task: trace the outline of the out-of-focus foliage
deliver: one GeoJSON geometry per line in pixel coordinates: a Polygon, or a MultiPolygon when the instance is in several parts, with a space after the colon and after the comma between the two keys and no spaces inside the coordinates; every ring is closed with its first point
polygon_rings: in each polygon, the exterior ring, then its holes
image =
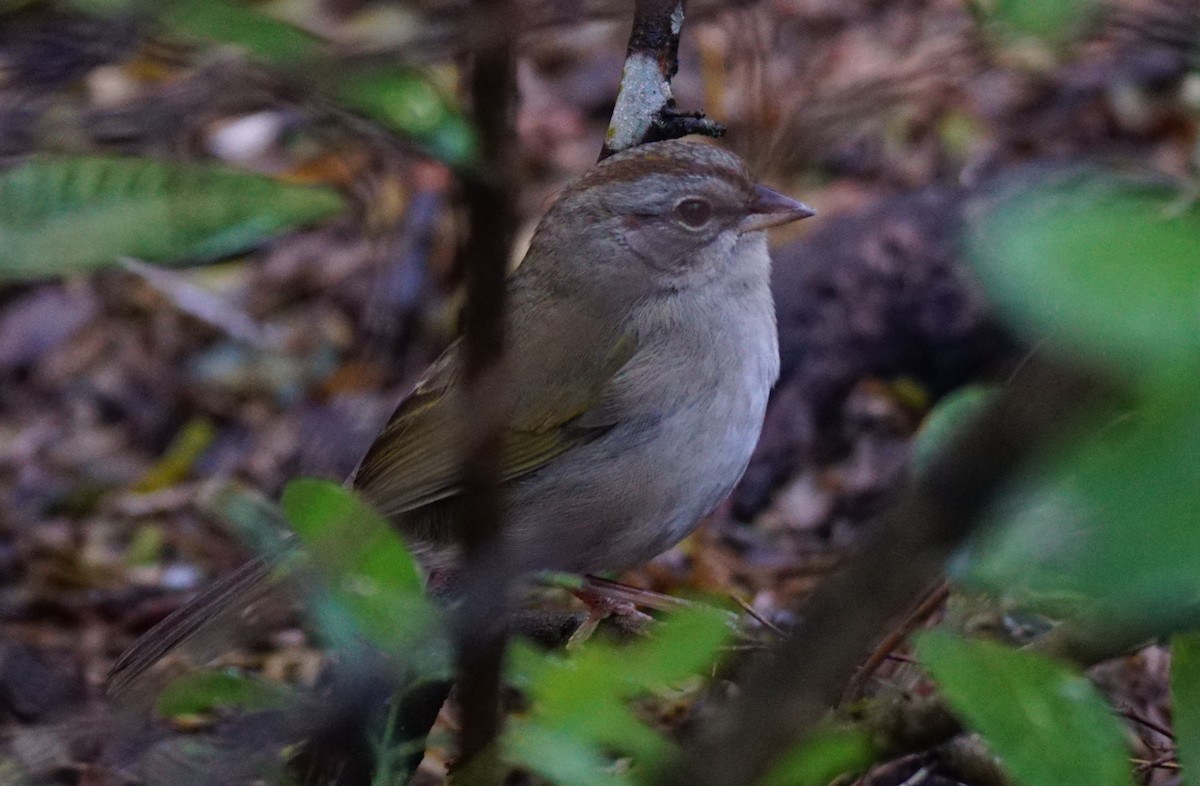
{"type": "MultiPolygon", "coordinates": [[[[1171,184],[1110,170],[1078,169],[1034,173],[983,202],[970,218],[967,252],[988,291],[1014,328],[1045,351],[1090,367],[1100,381],[1126,393],[1121,409],[1081,413],[1081,424],[1071,437],[1032,464],[991,509],[991,526],[958,561],[958,579],[1026,608],[1074,619],[1093,635],[1140,633],[1151,636],[1194,627],[1200,594],[1194,578],[1200,573],[1200,521],[1195,503],[1200,474],[1200,378],[1195,373],[1200,355],[1200,210],[1171,184]]],[[[917,650],[953,707],[982,735],[1020,782],[1031,784],[1130,783],[1119,727],[1084,679],[1064,667],[990,643],[961,641],[946,634],[927,634],[917,650]]],[[[1178,715],[1186,732],[1197,699],[1189,639],[1179,639],[1179,662],[1173,676],[1178,715]]],[[[940,442],[972,404],[970,396],[947,402],[924,441],[940,442]]]]}
{"type": "Polygon", "coordinates": [[[459,108],[429,72],[403,61],[402,57],[375,58],[367,60],[338,53],[336,48],[310,32],[275,17],[252,4],[223,0],[171,0],[154,5],[150,10],[136,0],[73,0],[73,5],[83,12],[106,15],[146,12],[168,35],[190,43],[231,47],[264,64],[281,69],[307,83],[319,95],[344,108],[361,114],[422,148],[431,155],[453,166],[468,167],[475,163],[476,147],[474,132],[459,108]]]}
{"type": "Polygon", "coordinates": [[[1194,500],[1200,473],[1200,414],[1195,399],[1159,406],[1148,403],[1108,435],[1091,434],[1031,470],[994,512],[995,527],[977,546],[964,578],[1034,608],[1060,613],[1075,611],[1100,618],[1107,627],[1153,625],[1146,633],[1167,633],[1194,620],[1200,595],[1195,579],[1200,566],[1200,518],[1194,500]]]}
{"type": "Polygon", "coordinates": [[[1168,183],[1140,180],[1110,171],[1083,168],[1054,174],[1012,187],[989,203],[968,237],[970,258],[996,304],[1008,313],[1012,325],[1032,339],[1047,337],[1060,347],[1119,374],[1159,377],[1168,373],[1195,384],[1195,359],[1200,356],[1200,321],[1197,317],[1196,292],[1200,290],[1200,205],[1183,201],[1183,195],[1168,183]]]}
{"type": "Polygon", "coordinates": [[[282,708],[295,698],[290,690],[278,684],[265,681],[240,672],[229,670],[208,670],[185,675],[174,680],[159,692],[155,701],[155,710],[161,715],[168,718],[211,713],[217,710],[231,710],[250,711],[282,708]]]}
{"type": "Polygon", "coordinates": [[[1087,24],[1095,18],[1096,12],[1103,7],[1103,0],[975,0],[975,4],[987,18],[995,23],[1006,33],[1033,37],[1052,44],[1060,44],[1070,40],[1083,31],[1087,24]]]}
{"type": "MultiPolygon", "coordinates": [[[[55,156],[39,157],[0,172],[0,279],[51,276],[90,270],[111,264],[121,256],[163,263],[204,262],[244,250],[272,236],[329,218],[344,209],[344,200],[337,192],[209,166],[125,158],[55,156]]],[[[341,110],[359,113],[451,165],[468,167],[474,162],[474,134],[461,113],[428,72],[394,60],[366,64],[345,58],[316,36],[250,5],[226,0],[182,0],[150,5],[124,0],[76,0],[71,5],[82,12],[103,16],[135,14],[149,19],[168,36],[187,43],[229,47],[266,66],[281,69],[311,92],[313,100],[329,102],[341,110]]],[[[0,5],[0,15],[27,4],[0,5]]]]}
{"type": "Polygon", "coordinates": [[[927,470],[932,459],[947,443],[960,430],[995,397],[995,390],[985,387],[974,386],[961,389],[943,399],[926,418],[914,441],[910,463],[912,472],[918,474],[927,470]]]}
{"type": "Polygon", "coordinates": [[[763,781],[761,786],[825,786],[837,780],[839,776],[862,772],[874,763],[874,750],[868,733],[860,728],[828,728],[813,734],[801,744],[783,756],[763,781]]]}
{"type": "Polygon", "coordinates": [[[293,26],[257,11],[247,5],[223,0],[206,0],[202,3],[191,0],[174,0],[161,4],[156,10],[156,19],[177,34],[200,41],[214,41],[240,48],[265,62],[281,67],[293,65],[305,59],[316,57],[321,52],[319,39],[293,26]]]}
{"type": "Polygon", "coordinates": [[[1128,412],[1101,414],[1073,441],[1031,468],[994,510],[992,529],[963,564],[964,579],[1022,602],[1063,612],[1062,602],[1114,625],[1154,623],[1160,633],[1188,624],[1200,595],[1194,582],[1200,562],[1200,524],[1194,502],[1200,468],[1200,379],[1195,374],[1200,342],[1195,293],[1200,292],[1200,211],[1170,188],[1109,173],[1088,171],[1057,174],[991,201],[968,240],[970,255],[988,288],[1018,331],[1093,365],[1099,374],[1131,389],[1135,397],[1128,412]]]}
{"type": "Polygon", "coordinates": [[[321,577],[326,591],[318,596],[317,615],[323,630],[338,645],[349,646],[361,635],[387,653],[421,651],[422,657],[408,663],[426,677],[448,662],[444,643],[438,635],[438,610],[424,597],[423,582],[418,566],[392,527],[354,494],[333,482],[299,478],[285,488],[281,502],[283,511],[321,577]]]}
{"type": "MultiPolygon", "coordinates": [[[[596,639],[569,653],[548,653],[518,641],[510,652],[509,682],[528,698],[528,710],[512,719],[502,741],[503,756],[510,766],[525,769],[565,786],[643,782],[676,750],[668,740],[643,720],[654,699],[668,705],[694,694],[715,667],[732,633],[728,612],[700,605],[679,612],[658,624],[649,640],[628,646],[596,639]],[[637,765],[633,772],[618,775],[613,761],[630,756],[637,765]]],[[[393,530],[350,491],[329,482],[300,478],[287,486],[282,499],[283,514],[303,545],[304,561],[289,568],[294,573],[300,565],[313,565],[321,580],[312,593],[312,619],[322,633],[352,657],[363,639],[393,658],[406,684],[449,677],[443,615],[424,597],[422,580],[415,562],[393,530]]],[[[155,706],[160,715],[174,717],[284,708],[304,701],[304,693],[228,670],[209,670],[175,679],[158,694],[155,706]]],[[[789,760],[787,772],[830,773],[858,761],[859,749],[837,736],[819,744],[802,759],[789,760]]],[[[279,511],[264,501],[225,490],[216,506],[252,529],[264,527],[261,517],[279,521],[279,511]]],[[[376,762],[382,771],[405,758],[405,751],[388,749],[386,729],[376,762]]]]}
{"type": "Polygon", "coordinates": [[[686,682],[713,669],[720,650],[731,634],[727,613],[716,609],[701,607],[680,611],[656,628],[650,641],[622,647],[595,640],[569,655],[547,654],[519,644],[511,650],[511,680],[531,699],[528,713],[513,719],[504,737],[505,750],[511,762],[563,786],[628,783],[636,781],[613,771],[613,755],[634,757],[640,775],[652,774],[655,767],[665,762],[673,747],[659,734],[640,721],[628,702],[652,694],[662,695],[686,686],[686,682]]]}
{"type": "Polygon", "coordinates": [[[249,4],[222,0],[160,0],[151,4],[138,0],[70,0],[67,4],[82,13],[104,17],[113,16],[145,15],[176,36],[190,43],[217,43],[238,48],[258,59],[276,66],[289,66],[315,57],[321,52],[321,43],[318,38],[297,27],[259,11],[249,4]]]}
{"type": "Polygon", "coordinates": [[[188,476],[197,460],[212,443],[217,430],[209,420],[197,419],[186,424],[175,437],[165,453],[159,460],[138,482],[135,487],[138,491],[150,492],[176,484],[188,476]]]}
{"type": "Polygon", "coordinates": [[[288,184],[265,177],[212,166],[163,162],[145,159],[89,156],[35,159],[0,173],[0,279],[45,277],[106,267],[124,255],[168,264],[217,258],[257,245],[275,233],[309,224],[336,214],[345,207],[341,196],[329,189],[288,184]]]}
{"type": "Polygon", "coordinates": [[[1171,642],[1171,661],[1170,688],[1172,707],[1172,722],[1178,758],[1187,782],[1194,782],[1200,774],[1200,633],[1187,633],[1174,636],[1171,642]]]}
{"type": "Polygon", "coordinates": [[[473,163],[476,152],[476,140],[472,129],[460,112],[448,102],[445,96],[427,73],[415,68],[389,65],[373,67],[348,67],[331,85],[332,97],[339,103],[370,118],[382,126],[418,143],[436,157],[453,165],[467,166],[473,163]]]}
{"type": "Polygon", "coordinates": [[[966,640],[941,631],[926,633],[917,640],[917,653],[938,683],[945,697],[973,729],[980,733],[1018,782],[1032,786],[1128,786],[1133,783],[1121,728],[1095,688],[1082,676],[1069,668],[1038,655],[1016,651],[992,642],[966,640]]]}

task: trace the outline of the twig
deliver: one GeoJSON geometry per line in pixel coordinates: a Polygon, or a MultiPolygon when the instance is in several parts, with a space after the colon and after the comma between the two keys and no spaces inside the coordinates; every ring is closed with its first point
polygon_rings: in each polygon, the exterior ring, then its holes
{"type": "Polygon", "coordinates": [[[470,85],[480,143],[479,169],[466,174],[466,198],[469,227],[464,251],[467,291],[463,341],[466,391],[460,438],[463,451],[462,493],[456,513],[464,558],[463,600],[456,627],[458,692],[461,709],[460,753],[464,765],[460,782],[478,784],[498,782],[493,743],[501,727],[501,670],[508,633],[508,596],[513,577],[502,544],[502,507],[499,462],[502,421],[496,403],[501,386],[500,359],[504,346],[504,300],[506,265],[515,232],[515,58],[510,34],[497,35],[495,31],[517,30],[512,0],[475,0],[470,85]]]}
{"type": "Polygon", "coordinates": [[[1132,722],[1142,726],[1160,735],[1169,740],[1174,741],[1175,737],[1173,731],[1158,723],[1143,717],[1127,707],[1123,707],[1118,712],[1119,715],[1132,722]]]}
{"type": "Polygon", "coordinates": [[[1140,769],[1138,770],[1147,771],[1153,769],[1178,770],[1180,766],[1173,755],[1169,754],[1150,760],[1135,758],[1130,761],[1140,769]]]}
{"type": "Polygon", "coordinates": [[[744,612],[761,625],[775,634],[780,637],[785,637],[787,633],[762,615],[745,599],[735,592],[729,592],[728,597],[734,601],[744,612]]]}
{"type": "Polygon", "coordinates": [[[933,590],[918,606],[899,627],[892,631],[876,649],[854,676],[843,697],[842,704],[852,700],[861,693],[867,682],[879,667],[892,656],[895,649],[900,646],[910,633],[927,620],[945,602],[949,595],[949,586],[945,582],[933,590]]]}
{"type": "Polygon", "coordinates": [[[618,95],[600,156],[601,160],[615,153],[644,143],[698,134],[716,137],[724,134],[725,126],[705,118],[703,112],[679,113],[671,92],[671,81],[678,70],[678,47],[685,11],[685,0],[637,0],[633,24],[618,95]]]}

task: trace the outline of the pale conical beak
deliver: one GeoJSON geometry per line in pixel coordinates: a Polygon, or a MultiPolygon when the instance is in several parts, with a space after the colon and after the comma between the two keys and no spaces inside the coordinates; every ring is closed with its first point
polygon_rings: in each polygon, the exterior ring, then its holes
{"type": "Polygon", "coordinates": [[[815,215],[815,211],[806,204],[761,185],[755,185],[755,199],[748,208],[749,214],[739,223],[739,229],[745,232],[762,230],[815,215]]]}

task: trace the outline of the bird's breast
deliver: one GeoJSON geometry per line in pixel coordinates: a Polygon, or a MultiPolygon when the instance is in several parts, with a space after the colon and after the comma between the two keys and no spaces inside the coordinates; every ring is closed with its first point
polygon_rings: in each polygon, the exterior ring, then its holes
{"type": "Polygon", "coordinates": [[[720,303],[683,333],[642,334],[637,356],[622,373],[618,391],[620,422],[602,438],[577,449],[538,474],[517,493],[523,498],[513,509],[527,512],[526,521],[513,523],[535,544],[531,552],[538,567],[590,572],[624,569],[647,561],[682,539],[727,496],[746,468],[760,432],[769,393],[778,372],[777,336],[768,292],[751,305],[720,303]]]}

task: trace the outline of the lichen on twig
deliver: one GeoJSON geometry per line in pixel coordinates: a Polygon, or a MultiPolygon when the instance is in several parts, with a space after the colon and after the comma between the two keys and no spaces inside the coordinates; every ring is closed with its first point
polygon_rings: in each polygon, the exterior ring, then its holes
{"type": "Polygon", "coordinates": [[[640,144],[696,134],[717,137],[724,134],[725,126],[705,117],[703,112],[681,112],[677,110],[670,83],[678,70],[678,48],[685,12],[685,0],[638,0],[620,87],[600,157],[605,158],[614,153],[640,144]]]}

